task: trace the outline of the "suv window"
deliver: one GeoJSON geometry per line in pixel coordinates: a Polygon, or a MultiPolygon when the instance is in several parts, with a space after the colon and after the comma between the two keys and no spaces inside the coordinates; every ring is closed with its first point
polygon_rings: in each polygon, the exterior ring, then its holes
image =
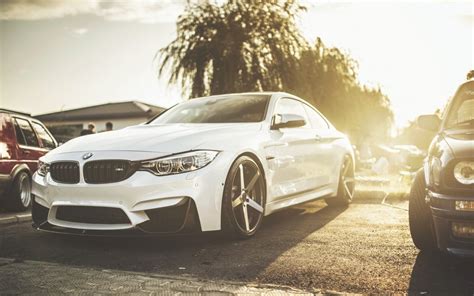
{"type": "Polygon", "coordinates": [[[454,127],[470,126],[474,126],[474,84],[471,84],[460,90],[452,102],[452,107],[451,107],[447,118],[447,122],[446,126],[449,128],[454,127]]]}
{"type": "Polygon", "coordinates": [[[309,106],[305,104],[304,103],[304,107],[307,113],[312,126],[315,129],[329,129],[329,126],[327,122],[319,113],[309,106]]]}
{"type": "MultiPolygon", "coordinates": [[[[6,117],[7,119],[7,114],[0,112],[0,139],[4,139],[8,139],[7,134],[8,136],[7,129],[7,122],[6,117]]],[[[0,140],[0,142],[4,142],[1,140],[0,140]]]]}
{"type": "Polygon", "coordinates": [[[15,120],[13,120],[13,122],[15,130],[16,138],[19,145],[26,145],[26,141],[22,131],[17,121],[15,120]]]}
{"type": "MultiPolygon", "coordinates": [[[[39,147],[39,143],[34,131],[32,127],[28,121],[24,119],[19,118],[15,118],[15,121],[18,125],[24,137],[24,142],[26,142],[26,145],[29,146],[35,147],[39,147]]],[[[19,143],[25,145],[25,144],[19,141],[19,143]]],[[[18,133],[17,136],[18,138],[18,133]]]]}
{"type": "Polygon", "coordinates": [[[276,107],[275,106],[274,114],[291,114],[298,115],[302,117],[303,117],[306,122],[306,124],[300,128],[310,128],[308,117],[306,112],[302,103],[296,100],[287,98],[283,98],[283,99],[278,100],[276,107]]]}
{"type": "Polygon", "coordinates": [[[37,134],[40,139],[41,139],[42,145],[43,148],[52,149],[53,149],[56,147],[55,142],[53,139],[46,130],[45,127],[40,124],[36,122],[33,122],[33,127],[37,134]]]}

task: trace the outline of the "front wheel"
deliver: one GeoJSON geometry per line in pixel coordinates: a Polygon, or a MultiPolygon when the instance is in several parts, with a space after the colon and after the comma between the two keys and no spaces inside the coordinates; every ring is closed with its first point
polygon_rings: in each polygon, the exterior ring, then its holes
{"type": "Polygon", "coordinates": [[[222,210],[222,227],[223,231],[231,236],[239,238],[248,238],[254,235],[257,231],[261,224],[264,213],[264,209],[266,201],[266,193],[264,176],[258,164],[251,158],[247,156],[240,156],[233,164],[227,176],[224,191],[222,210]]]}
{"type": "Polygon", "coordinates": [[[436,238],[433,225],[433,218],[429,206],[425,201],[425,189],[426,187],[423,169],[416,174],[410,193],[409,200],[409,224],[411,236],[414,243],[417,248],[422,251],[433,251],[437,249],[436,244],[436,238]]]}
{"type": "Polygon", "coordinates": [[[28,173],[22,170],[15,178],[13,182],[10,190],[7,194],[5,202],[5,209],[12,211],[24,211],[28,209],[31,203],[31,181],[30,177],[28,173]]]}
{"type": "Polygon", "coordinates": [[[352,158],[348,155],[346,155],[340,170],[340,174],[337,195],[334,197],[326,198],[325,201],[329,207],[346,207],[352,202],[355,190],[354,166],[352,160],[352,158]]]}

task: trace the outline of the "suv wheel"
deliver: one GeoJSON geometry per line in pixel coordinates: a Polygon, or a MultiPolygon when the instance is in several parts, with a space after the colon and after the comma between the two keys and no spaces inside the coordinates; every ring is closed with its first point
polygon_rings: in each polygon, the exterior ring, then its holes
{"type": "Polygon", "coordinates": [[[412,239],[416,247],[422,251],[433,251],[437,249],[435,232],[434,231],[432,214],[428,204],[425,201],[425,189],[426,187],[423,169],[416,174],[410,193],[409,200],[409,223],[412,239]]]}
{"type": "Polygon", "coordinates": [[[7,194],[5,202],[5,209],[12,211],[24,211],[30,207],[31,201],[31,182],[30,177],[27,173],[23,171],[18,174],[15,179],[10,190],[7,194]]]}

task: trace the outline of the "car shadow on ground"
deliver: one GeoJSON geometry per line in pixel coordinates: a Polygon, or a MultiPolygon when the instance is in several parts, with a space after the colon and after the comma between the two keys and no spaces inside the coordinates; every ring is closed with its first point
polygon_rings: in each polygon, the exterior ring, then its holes
{"type": "MultiPolygon", "coordinates": [[[[5,238],[2,250],[6,255],[0,256],[83,266],[107,269],[117,269],[141,272],[153,272],[166,274],[189,275],[207,278],[217,278],[237,280],[254,280],[264,270],[281,255],[302,241],[309,235],[316,232],[343,212],[346,208],[331,208],[326,206],[323,201],[317,201],[297,207],[290,208],[273,214],[265,218],[262,226],[257,235],[251,239],[241,240],[230,239],[218,233],[204,233],[196,235],[189,235],[169,237],[94,237],[68,236],[37,232],[29,232],[20,238],[10,237],[11,240],[17,240],[14,245],[23,247],[15,250],[9,248],[10,243],[5,238]]],[[[312,239],[311,243],[325,243],[312,239]]]]}
{"type": "Polygon", "coordinates": [[[413,268],[409,284],[408,295],[474,295],[474,258],[460,257],[444,253],[440,253],[420,252],[417,257],[413,268]]]}

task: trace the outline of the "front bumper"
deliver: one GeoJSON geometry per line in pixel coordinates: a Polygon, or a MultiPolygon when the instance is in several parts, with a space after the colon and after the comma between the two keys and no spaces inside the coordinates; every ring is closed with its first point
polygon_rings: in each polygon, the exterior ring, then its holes
{"type": "Polygon", "coordinates": [[[428,190],[428,195],[430,206],[433,216],[434,226],[437,239],[437,244],[439,249],[453,253],[467,255],[474,255],[474,237],[464,236],[454,232],[452,226],[460,223],[474,228],[474,211],[460,211],[455,209],[455,201],[474,201],[474,196],[456,196],[437,193],[428,190]]]}
{"type": "MultiPolygon", "coordinates": [[[[78,161],[80,168],[80,182],[76,184],[67,184],[55,182],[48,173],[45,177],[34,174],[32,192],[34,196],[33,213],[34,227],[40,230],[78,234],[101,235],[125,233],[149,234],[182,232],[190,230],[190,224],[197,226],[203,231],[210,231],[221,230],[221,206],[223,190],[229,166],[232,162],[232,156],[221,152],[208,166],[194,172],[165,176],[157,176],[145,171],[138,171],[125,180],[119,182],[103,184],[89,184],[85,182],[82,173],[82,168],[85,162],[81,158],[82,153],[77,155],[68,155],[68,160],[78,161]],[[83,215],[75,211],[69,210],[69,216],[65,215],[64,209],[97,210],[97,216],[103,215],[107,216],[111,209],[124,215],[125,219],[116,220],[116,213],[111,214],[112,223],[108,223],[107,218],[102,219],[96,218],[85,211],[83,215]]],[[[120,157],[113,153],[109,153],[108,157],[116,159],[120,157]]]]}
{"type": "Polygon", "coordinates": [[[150,236],[167,234],[188,233],[200,232],[201,229],[195,205],[191,199],[187,199],[179,205],[162,208],[146,211],[150,219],[131,228],[116,230],[88,229],[84,229],[58,226],[48,222],[49,209],[35,202],[33,196],[32,209],[33,222],[32,225],[35,229],[47,232],[67,234],[91,236],[150,236]],[[171,218],[172,221],[166,221],[167,218],[171,218]]]}

